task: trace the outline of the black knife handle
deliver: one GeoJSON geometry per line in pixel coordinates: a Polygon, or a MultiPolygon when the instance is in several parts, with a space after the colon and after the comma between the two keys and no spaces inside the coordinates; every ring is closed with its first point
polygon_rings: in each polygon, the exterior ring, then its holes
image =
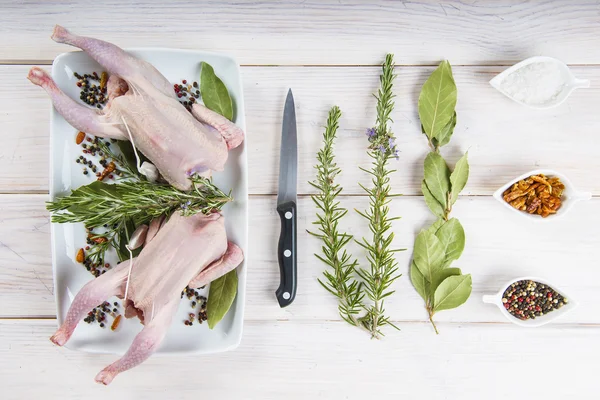
{"type": "Polygon", "coordinates": [[[294,300],[296,294],[297,284],[297,245],[296,212],[297,208],[295,202],[290,201],[277,205],[277,211],[281,220],[281,231],[278,246],[278,259],[280,270],[280,285],[276,292],[276,296],[281,308],[285,307],[291,304],[294,300]]]}

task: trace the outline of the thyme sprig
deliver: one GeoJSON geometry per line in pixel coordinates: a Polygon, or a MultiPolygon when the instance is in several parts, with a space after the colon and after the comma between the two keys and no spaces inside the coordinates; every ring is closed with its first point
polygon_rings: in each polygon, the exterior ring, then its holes
{"type": "Polygon", "coordinates": [[[373,235],[369,238],[355,241],[367,251],[367,257],[370,267],[357,269],[358,274],[364,283],[364,289],[366,296],[372,304],[365,306],[366,314],[360,321],[371,334],[372,338],[381,338],[383,334],[381,328],[387,324],[397,329],[385,313],[384,300],[395,292],[389,288],[393,282],[400,277],[395,256],[396,252],[406,250],[391,248],[394,235],[391,231],[391,222],[400,218],[389,216],[389,203],[393,197],[390,193],[389,176],[396,170],[390,170],[388,164],[391,159],[398,157],[394,136],[388,125],[392,121],[390,115],[394,107],[392,88],[395,77],[393,55],[388,54],[383,65],[383,70],[380,79],[380,88],[376,96],[377,100],[377,117],[376,126],[366,131],[370,143],[367,153],[372,160],[372,166],[370,170],[360,168],[372,176],[372,187],[368,188],[361,186],[368,196],[370,207],[363,212],[355,210],[369,222],[369,228],[373,235]]]}
{"type": "Polygon", "coordinates": [[[338,310],[341,317],[351,325],[363,328],[365,327],[359,319],[359,315],[364,309],[363,301],[365,294],[362,289],[363,284],[355,279],[356,268],[358,264],[357,260],[350,255],[345,248],[354,236],[339,230],[339,221],[347,214],[348,210],[342,207],[337,199],[342,190],[341,186],[334,182],[341,171],[335,162],[333,147],[339,125],[341,110],[335,105],[329,112],[326,126],[323,136],[323,146],[317,154],[318,163],[315,167],[318,176],[314,182],[308,182],[319,192],[311,197],[317,208],[317,221],[312,223],[318,227],[318,232],[307,232],[321,239],[322,243],[321,254],[314,254],[317,258],[332,269],[324,271],[325,280],[318,279],[319,283],[329,292],[338,298],[338,310]]]}

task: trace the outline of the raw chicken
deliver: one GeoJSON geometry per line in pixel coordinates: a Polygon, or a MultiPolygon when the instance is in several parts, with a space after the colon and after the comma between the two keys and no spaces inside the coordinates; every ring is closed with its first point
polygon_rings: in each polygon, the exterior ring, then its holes
{"type": "Polygon", "coordinates": [[[242,249],[227,240],[224,224],[224,219],[220,213],[213,213],[209,215],[199,214],[187,217],[175,213],[144,248],[138,257],[123,263],[86,284],[75,297],[63,324],[51,338],[52,343],[62,346],[68,341],[80,320],[94,307],[111,297],[116,296],[124,300],[126,318],[138,316],[145,327],[136,337],[129,349],[123,357],[105,368],[96,377],[96,381],[108,385],[117,374],[137,366],[148,358],[157,348],[163,339],[180,302],[180,295],[185,286],[196,288],[203,286],[232,270],[243,261],[242,249]]]}
{"type": "Polygon", "coordinates": [[[223,171],[229,150],[241,144],[245,135],[240,128],[222,116],[197,103],[193,105],[191,115],[177,99],[171,83],[152,65],[129,54],[113,44],[95,39],[73,35],[64,28],[56,25],[52,37],[54,41],[81,48],[111,74],[107,87],[108,102],[103,111],[90,108],[76,102],[63,93],[45,71],[37,67],[31,68],[28,78],[31,82],[44,88],[50,96],[56,110],[76,129],[99,137],[129,140],[155,165],[162,176],[173,186],[181,190],[188,190],[192,186],[189,176],[195,173],[208,177],[212,171],[223,171]]]}

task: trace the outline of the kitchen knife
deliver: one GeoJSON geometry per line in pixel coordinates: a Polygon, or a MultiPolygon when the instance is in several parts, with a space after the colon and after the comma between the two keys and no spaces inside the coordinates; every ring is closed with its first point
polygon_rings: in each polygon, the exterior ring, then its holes
{"type": "Polygon", "coordinates": [[[293,302],[296,294],[297,278],[297,228],[296,223],[297,203],[297,133],[294,101],[291,89],[289,89],[284,108],[280,157],[280,166],[279,185],[277,201],[277,209],[281,222],[281,231],[278,246],[278,259],[280,270],[280,287],[275,291],[280,307],[286,307],[293,302]]]}

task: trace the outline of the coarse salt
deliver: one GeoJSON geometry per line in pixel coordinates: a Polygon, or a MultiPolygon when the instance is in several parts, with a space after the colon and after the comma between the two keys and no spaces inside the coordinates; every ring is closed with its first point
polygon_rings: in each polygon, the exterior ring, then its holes
{"type": "Polygon", "coordinates": [[[534,62],[516,70],[505,77],[500,84],[501,89],[508,95],[517,101],[528,104],[542,106],[554,103],[565,87],[566,78],[558,64],[551,62],[534,62]]]}

